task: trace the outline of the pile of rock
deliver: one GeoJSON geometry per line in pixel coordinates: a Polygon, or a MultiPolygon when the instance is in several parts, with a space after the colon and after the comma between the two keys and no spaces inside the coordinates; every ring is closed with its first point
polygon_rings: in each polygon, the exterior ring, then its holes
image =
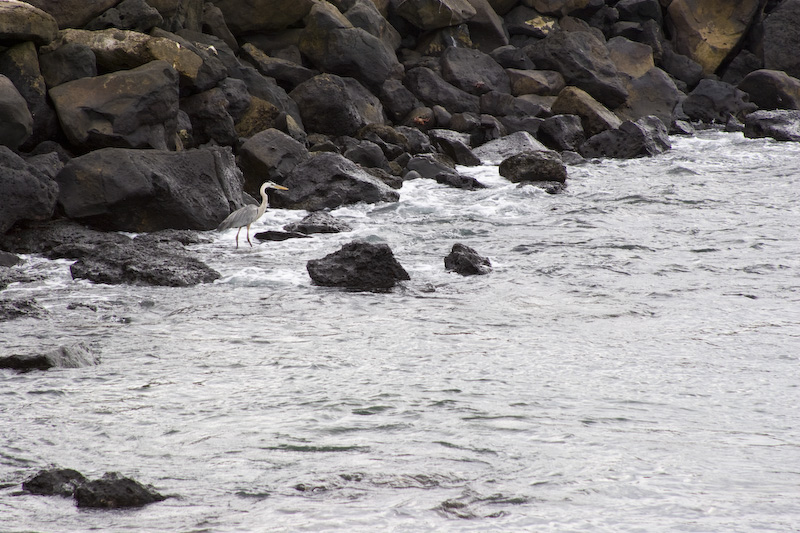
{"type": "Polygon", "coordinates": [[[402,180],[422,177],[471,190],[480,184],[459,174],[456,165],[496,164],[525,152],[545,153],[537,167],[550,169],[552,180],[536,172],[513,172],[516,179],[563,183],[564,173],[556,167],[585,158],[654,155],[669,149],[668,132],[691,132],[691,123],[719,123],[751,135],[796,141],[800,128],[800,0],[730,2],[721,0],[396,0],[106,0],[86,3],[75,0],[11,0],[0,3],[0,197],[0,234],[23,221],[47,220],[58,214],[103,230],[213,229],[230,211],[248,203],[266,178],[291,188],[275,197],[276,206],[314,210],[333,208],[344,203],[395,201],[402,180]],[[500,141],[503,148],[486,148],[486,143],[500,141]]]}

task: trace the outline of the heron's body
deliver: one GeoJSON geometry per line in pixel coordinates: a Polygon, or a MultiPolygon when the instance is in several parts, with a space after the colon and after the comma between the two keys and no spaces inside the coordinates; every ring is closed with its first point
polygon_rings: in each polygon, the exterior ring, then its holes
{"type": "Polygon", "coordinates": [[[238,229],[236,236],[236,246],[238,249],[238,239],[241,228],[246,226],[247,242],[252,246],[249,236],[250,225],[259,219],[265,212],[269,204],[266,189],[271,188],[282,190],[288,190],[287,188],[269,181],[262,184],[260,191],[262,201],[259,206],[251,205],[247,205],[234,211],[220,223],[217,230],[221,231],[237,227],[238,229]]]}

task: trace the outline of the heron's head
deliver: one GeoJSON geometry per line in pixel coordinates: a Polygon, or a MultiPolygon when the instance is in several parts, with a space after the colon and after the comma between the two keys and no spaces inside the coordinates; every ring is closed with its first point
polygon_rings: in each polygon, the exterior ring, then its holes
{"type": "Polygon", "coordinates": [[[261,191],[264,192],[269,188],[280,190],[287,190],[289,189],[285,187],[277,184],[271,181],[267,181],[263,183],[261,187],[261,191]]]}

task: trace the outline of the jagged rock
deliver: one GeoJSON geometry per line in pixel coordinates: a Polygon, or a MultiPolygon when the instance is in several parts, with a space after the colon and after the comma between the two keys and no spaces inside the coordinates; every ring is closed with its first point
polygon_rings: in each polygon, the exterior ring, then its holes
{"type": "Polygon", "coordinates": [[[417,67],[408,71],[404,79],[404,83],[411,92],[424,103],[429,106],[440,105],[452,113],[467,112],[480,113],[480,102],[479,98],[458,88],[447,82],[432,70],[426,67],[417,67]]]}
{"type": "Polygon", "coordinates": [[[481,112],[484,116],[489,115],[496,117],[515,116],[520,118],[525,117],[538,116],[544,112],[543,107],[537,103],[522,97],[516,97],[507,93],[493,91],[484,94],[480,96],[480,108],[481,112]]]}
{"type": "Polygon", "coordinates": [[[547,152],[551,151],[530,134],[526,132],[517,132],[486,143],[474,149],[473,153],[480,159],[483,164],[492,165],[498,165],[504,160],[516,154],[531,151],[542,151],[547,152]]]}
{"type": "Polygon", "coordinates": [[[76,344],[71,346],[62,346],[43,353],[33,354],[22,354],[0,357],[0,367],[25,372],[35,370],[47,370],[53,368],[79,368],[99,364],[99,356],[90,348],[82,344],[76,344]]]}
{"type": "Polygon", "coordinates": [[[276,191],[271,198],[273,204],[278,207],[314,211],[334,208],[344,205],[362,202],[372,203],[397,201],[400,197],[397,192],[349,160],[338,154],[321,151],[295,167],[282,183],[289,191],[276,191]]]}
{"type": "Polygon", "coordinates": [[[0,73],[0,123],[2,127],[0,131],[0,145],[7,146],[15,150],[33,133],[33,118],[28,108],[27,103],[9,78],[0,73]]]}
{"type": "Polygon", "coordinates": [[[744,136],[751,138],[756,138],[769,137],[779,141],[796,141],[800,142],[800,110],[761,110],[748,114],[744,120],[744,136]]]}
{"type": "Polygon", "coordinates": [[[504,69],[488,55],[478,50],[454,47],[449,47],[442,53],[440,61],[443,79],[454,86],[469,93],[479,95],[492,91],[497,91],[505,93],[509,93],[511,89],[509,79],[504,69]]]}
{"type": "Polygon", "coordinates": [[[677,51],[691,58],[700,64],[706,74],[713,74],[727,57],[739,44],[744,37],[759,7],[759,0],[744,0],[736,2],[730,2],[726,0],[673,0],[668,7],[668,25],[677,51]]]}
{"type": "Polygon", "coordinates": [[[18,299],[14,300],[6,299],[0,299],[0,323],[11,320],[25,317],[34,318],[39,318],[46,314],[46,310],[38,304],[32,299],[18,299]]]}
{"type": "Polygon", "coordinates": [[[396,13],[421,30],[433,30],[457,25],[467,21],[476,15],[476,11],[467,0],[407,0],[396,6],[396,13]]]}
{"type": "Polygon", "coordinates": [[[756,105],[748,101],[748,94],[727,83],[704,78],[698,85],[687,97],[682,103],[683,112],[691,119],[707,122],[727,123],[729,116],[740,118],[757,109],[756,105]]]}
{"type": "Polygon", "coordinates": [[[745,92],[749,95],[749,100],[763,110],[786,109],[800,109],[800,80],[781,71],[762,69],[749,73],[738,85],[738,89],[745,92]]]}
{"type": "Polygon", "coordinates": [[[658,68],[653,68],[644,75],[634,79],[629,80],[626,84],[629,96],[625,104],[616,110],[617,116],[630,120],[637,120],[642,117],[654,114],[666,124],[671,124],[674,108],[685,96],[677,87],[672,79],[662,70],[658,68]]]}
{"type": "Polygon", "coordinates": [[[234,121],[239,121],[248,110],[252,102],[252,97],[248,91],[247,85],[243,80],[227,77],[220,82],[217,87],[223,91],[226,101],[227,111],[234,121]]]}
{"type": "Polygon", "coordinates": [[[39,56],[40,70],[47,87],[51,88],[76,79],[97,76],[96,58],[90,47],[84,44],[76,43],[67,43],[49,52],[42,52],[39,56]]]}
{"type": "Polygon", "coordinates": [[[299,106],[303,122],[307,130],[318,133],[337,135],[354,135],[359,129],[368,124],[385,122],[382,105],[379,100],[360,84],[356,79],[344,78],[331,74],[321,74],[298,85],[289,95],[299,106]]]}
{"type": "Polygon", "coordinates": [[[541,39],[554,32],[560,29],[558,19],[554,17],[544,15],[533,9],[524,5],[519,5],[513,9],[504,16],[504,22],[510,35],[517,35],[528,36],[541,39]]]}
{"type": "Polygon", "coordinates": [[[365,140],[361,140],[345,150],[343,154],[346,158],[356,163],[366,169],[388,169],[388,161],[386,156],[380,146],[372,141],[365,140]]]}
{"type": "Polygon", "coordinates": [[[432,144],[440,151],[452,159],[457,164],[468,166],[475,166],[480,164],[480,160],[472,151],[470,144],[470,137],[468,134],[456,132],[451,130],[437,129],[433,129],[428,132],[431,139],[432,144]]]}
{"type": "Polygon", "coordinates": [[[555,150],[562,151],[566,150],[573,151],[577,151],[579,147],[586,139],[585,133],[581,122],[581,118],[576,115],[562,114],[546,118],[540,126],[538,132],[538,137],[540,141],[548,147],[555,150]]]}
{"type": "Polygon", "coordinates": [[[55,39],[58,29],[58,24],[53,16],[34,6],[36,2],[25,2],[14,0],[6,0],[0,3],[0,41],[5,42],[20,41],[18,42],[32,41],[38,45],[46,44],[55,39]]]}
{"type": "Polygon", "coordinates": [[[204,2],[202,18],[202,29],[214,36],[224,41],[233,51],[239,48],[237,40],[230,30],[222,12],[218,7],[210,2],[204,2]]]}
{"type": "Polygon", "coordinates": [[[306,19],[306,25],[300,36],[299,49],[321,71],[342,76],[351,77],[370,87],[378,87],[395,72],[402,70],[393,50],[384,45],[383,41],[361,28],[356,27],[330,3],[315,3],[306,19]]]}
{"type": "Polygon", "coordinates": [[[36,495],[72,497],[77,487],[87,480],[80,472],[70,469],[51,469],[49,470],[42,470],[22,484],[23,490],[36,495]]]}
{"type": "Polygon", "coordinates": [[[291,90],[301,83],[319,74],[318,72],[291,61],[279,58],[271,57],[250,43],[246,43],[241,48],[241,52],[242,56],[253,64],[262,75],[274,78],[285,90],[291,90]]]}
{"type": "Polygon", "coordinates": [[[653,57],[653,51],[651,47],[645,44],[635,42],[623,37],[618,36],[608,40],[607,47],[609,52],[609,56],[616,66],[618,71],[633,78],[637,78],[644,75],[650,70],[655,67],[653,57]]]}
{"type": "Polygon", "coordinates": [[[50,93],[64,131],[71,144],[80,150],[85,151],[111,146],[130,148],[174,149],[177,130],[178,96],[178,77],[176,71],[166,61],[155,61],[134,69],[112,73],[92,78],[78,79],[53,88],[50,93]]]}
{"type": "Polygon", "coordinates": [[[521,50],[515,46],[508,45],[497,48],[489,54],[498,64],[507,69],[528,70],[534,70],[535,66],[528,56],[521,50]]]}
{"type": "Polygon", "coordinates": [[[229,149],[220,148],[174,152],[154,150],[137,150],[106,148],[71,160],[58,175],[57,180],[60,186],[59,203],[67,216],[106,230],[139,232],[152,231],[171,228],[208,230],[213,229],[233,210],[244,205],[241,194],[243,178],[229,149]]]}
{"type": "Polygon", "coordinates": [[[323,211],[316,211],[311,213],[298,222],[291,223],[284,226],[283,229],[288,232],[296,232],[308,235],[318,233],[336,233],[350,231],[352,230],[351,226],[344,222],[334,217],[327,212],[323,211]]]}
{"type": "Polygon", "coordinates": [[[93,230],[77,223],[66,219],[59,219],[48,221],[15,226],[10,232],[0,236],[0,248],[16,253],[25,254],[40,254],[53,259],[60,258],[76,259],[86,252],[95,250],[99,246],[107,244],[123,245],[129,242],[131,238],[118,233],[93,230]]]}
{"type": "Polygon", "coordinates": [[[532,151],[530,152],[523,152],[512,156],[502,161],[499,167],[499,174],[514,183],[549,181],[565,183],[567,178],[566,168],[559,154],[552,151],[532,151]]]}
{"type": "Polygon", "coordinates": [[[397,123],[407,116],[416,108],[422,107],[422,104],[413,93],[406,88],[400,80],[394,79],[387,79],[380,88],[379,97],[390,119],[397,123]]]}
{"type": "Polygon", "coordinates": [[[227,146],[235,145],[238,139],[234,119],[228,111],[229,103],[225,92],[219,87],[190,96],[180,99],[180,108],[189,118],[191,123],[194,146],[200,146],[212,141],[220,145],[227,146]]]}
{"type": "Polygon", "coordinates": [[[620,158],[630,158],[656,155],[669,150],[671,146],[666,126],[655,116],[641,118],[635,122],[625,121],[617,129],[607,130],[589,138],[580,148],[580,154],[587,158],[605,157],[620,158]]]}
{"type": "Polygon", "coordinates": [[[0,235],[6,232],[16,223],[23,220],[45,220],[50,218],[53,214],[58,193],[58,186],[52,179],[40,170],[28,163],[5,146],[0,146],[0,197],[2,197],[2,209],[0,209],[0,235]]]}
{"type": "Polygon", "coordinates": [[[308,14],[314,2],[310,0],[249,0],[245,8],[240,0],[214,0],[214,4],[222,11],[226,22],[232,33],[237,36],[261,32],[266,32],[285,29],[299,21],[308,14]]]}
{"type": "Polygon", "coordinates": [[[246,141],[240,149],[238,162],[244,176],[244,190],[256,198],[260,185],[267,180],[282,183],[295,167],[310,157],[308,152],[302,144],[281,131],[274,129],[267,129],[256,134],[246,141]]]}
{"type": "Polygon", "coordinates": [[[515,96],[519,96],[528,94],[545,95],[558,95],[560,91],[564,89],[565,85],[565,81],[562,75],[558,71],[540,70],[528,70],[506,69],[511,85],[511,93],[515,96]]]}
{"type": "Polygon", "coordinates": [[[117,473],[106,473],[101,479],[81,483],[76,489],[74,494],[77,506],[81,508],[99,508],[110,509],[134,507],[139,507],[167,499],[150,487],[147,487],[132,479],[124,477],[117,473]]]}
{"type": "Polygon", "coordinates": [[[661,3],[657,0],[621,0],[614,5],[619,14],[620,20],[627,21],[642,22],[648,20],[654,20],[661,25],[663,19],[661,3]]]}
{"type": "Polygon", "coordinates": [[[764,64],[763,59],[749,50],[743,49],[736,56],[727,66],[720,80],[733,85],[737,85],[749,74],[753,72],[764,68],[764,64]]]}
{"type": "Polygon", "coordinates": [[[450,252],[444,259],[444,265],[446,270],[453,271],[463,276],[474,275],[484,275],[490,273],[492,269],[490,260],[480,255],[472,248],[460,243],[455,243],[450,252]]]}
{"type": "Polygon", "coordinates": [[[437,183],[451,187],[466,190],[476,190],[486,188],[486,186],[473,177],[460,174],[456,172],[444,172],[434,176],[434,179],[437,183]]]}
{"type": "Polygon", "coordinates": [[[67,28],[78,28],[82,27],[101,14],[119,2],[119,0],[92,0],[90,3],[85,0],[31,0],[26,2],[40,9],[53,17],[57,23],[57,27],[62,29],[67,28]]]}
{"type": "Polygon", "coordinates": [[[309,238],[309,235],[299,232],[278,231],[272,230],[267,230],[269,231],[259,232],[254,234],[254,238],[255,238],[261,241],[265,241],[278,242],[291,239],[300,238],[309,238]]]}
{"type": "MultiPolygon", "coordinates": [[[[168,32],[160,28],[154,28],[149,35],[157,42],[167,42],[182,52],[189,52],[200,58],[201,63],[195,70],[193,65],[176,62],[172,65],[180,74],[182,96],[204,91],[217,87],[220,82],[229,76],[228,67],[221,57],[220,53],[215,44],[206,44],[212,39],[204,38],[197,40],[183,37],[174,33],[168,32]]],[[[187,53],[182,53],[181,56],[185,55],[187,59],[195,59],[187,53]]],[[[190,34],[194,36],[198,34],[190,34]]]]}
{"type": "Polygon", "coordinates": [[[380,39],[384,45],[388,50],[395,51],[401,46],[402,36],[386,18],[388,9],[388,2],[383,14],[379,9],[377,3],[370,0],[350,0],[339,7],[343,14],[354,27],[363,29],[372,35],[380,39]]]}
{"type": "Polygon", "coordinates": [[[395,258],[388,245],[354,241],[345,245],[341,249],[322,258],[308,261],[307,270],[315,285],[363,290],[374,290],[389,289],[395,286],[397,282],[410,279],[408,274],[395,258]]]}
{"type": "Polygon", "coordinates": [[[558,97],[551,107],[552,114],[565,114],[576,115],[580,117],[586,136],[592,136],[606,130],[618,128],[622,121],[617,116],[586,92],[576,87],[568,86],[559,93],[558,97]]]}
{"type": "Polygon", "coordinates": [[[703,67],[691,58],[673,51],[669,48],[665,48],[659,63],[659,67],[678,80],[686,84],[687,88],[692,89],[703,79],[704,75],[703,67]]]}
{"type": "Polygon", "coordinates": [[[455,170],[453,162],[439,155],[430,153],[418,154],[410,158],[406,165],[407,170],[417,172],[421,177],[429,179],[435,179],[437,175],[444,174],[458,174],[455,170]]]}
{"type": "Polygon", "coordinates": [[[604,43],[591,33],[579,32],[555,31],[537,43],[523,47],[526,53],[538,68],[559,71],[563,76],[567,84],[576,86],[587,92],[600,102],[612,109],[622,104],[628,95],[619,76],[619,72],[610,57],[604,43]]]}
{"type": "Polygon", "coordinates": [[[800,56],[796,53],[800,46],[800,0],[784,0],[763,20],[763,46],[764,68],[774,70],[784,71],[790,76],[800,79],[800,56]]]}
{"type": "MultiPolygon", "coordinates": [[[[304,122],[297,102],[289,96],[285,90],[278,85],[276,81],[262,75],[252,67],[243,67],[230,76],[244,81],[249,92],[252,96],[253,106],[259,99],[269,103],[277,109],[279,113],[284,113],[288,116],[286,120],[288,130],[282,130],[296,138],[298,138],[294,130],[304,131],[304,122]]],[[[265,128],[252,130],[249,136],[265,128]]],[[[313,78],[303,83],[310,83],[315,79],[313,78]]],[[[280,127],[278,126],[272,125],[268,127],[280,127]]],[[[243,116],[240,121],[245,121],[243,116]]]]}
{"type": "Polygon", "coordinates": [[[497,48],[509,44],[509,36],[502,19],[495,11],[488,0],[467,0],[477,13],[467,21],[470,37],[477,49],[485,53],[488,53],[497,48]]]}
{"type": "Polygon", "coordinates": [[[145,0],[124,0],[118,4],[91,21],[84,27],[88,30],[101,30],[110,28],[114,28],[138,31],[144,33],[163,23],[163,19],[159,12],[148,4],[145,0]]]}

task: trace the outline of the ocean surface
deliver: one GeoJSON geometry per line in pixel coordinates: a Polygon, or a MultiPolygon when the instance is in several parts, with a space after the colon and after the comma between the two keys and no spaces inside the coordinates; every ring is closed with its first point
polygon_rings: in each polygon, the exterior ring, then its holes
{"type": "MultiPolygon", "coordinates": [[[[739,134],[708,131],[691,138],[673,137],[673,150],[658,157],[570,166],[567,191],[556,195],[505,181],[494,167],[461,168],[489,186],[481,191],[456,190],[423,179],[404,183],[399,203],[349,206],[332,212],[353,226],[353,232],[234,248],[234,231],[209,234],[214,243],[192,246],[198,257],[223,274],[217,282],[188,289],[98,285],[69,277],[69,262],[26,256],[25,269],[45,275],[44,281],[11,285],[0,298],[35,298],[48,314],[0,323],[0,354],[37,353],[61,346],[83,346],[101,358],[97,366],[20,374],[0,369],[0,532],[77,532],[452,532],[715,532],[800,531],[800,144],[746,139],[739,134]],[[169,499],[137,510],[79,510],[70,499],[21,494],[21,483],[42,468],[73,468],[94,479],[111,470],[150,485],[169,499]],[[388,293],[353,292],[313,286],[304,266],[355,239],[387,243],[412,279],[388,293]],[[443,258],[458,241],[492,260],[493,273],[466,278],[443,270],[443,258]]],[[[270,210],[252,233],[300,220],[305,212],[270,210]]]]}

